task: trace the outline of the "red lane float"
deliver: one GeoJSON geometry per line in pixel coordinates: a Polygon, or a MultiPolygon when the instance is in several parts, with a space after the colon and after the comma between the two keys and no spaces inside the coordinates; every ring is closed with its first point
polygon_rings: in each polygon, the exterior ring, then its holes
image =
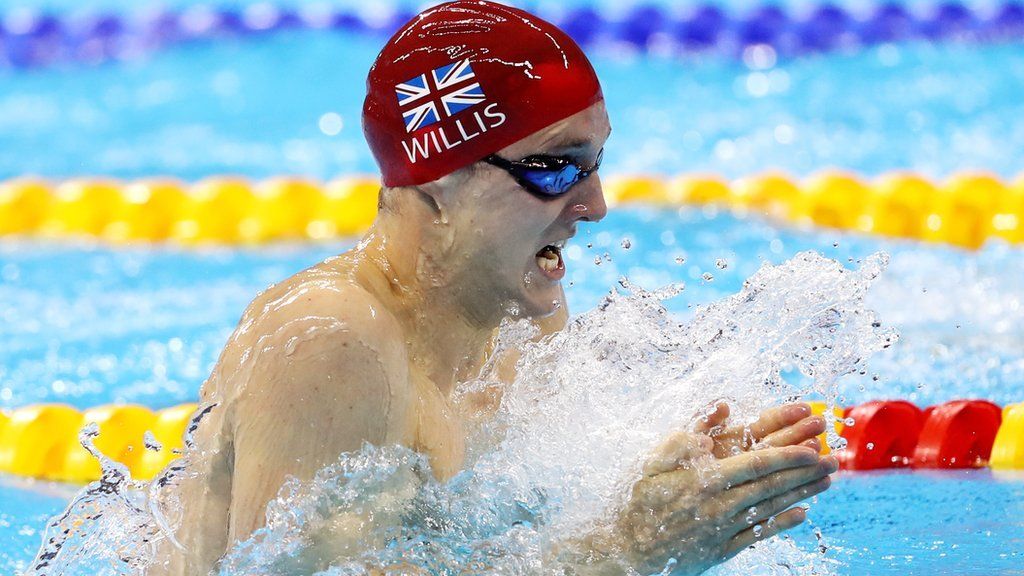
{"type": "Polygon", "coordinates": [[[993,444],[1002,421],[1002,410],[997,404],[982,400],[956,400],[928,408],[925,413],[926,418],[913,456],[912,466],[916,468],[977,468],[985,466],[990,457],[993,444]]]}
{"type": "Polygon", "coordinates": [[[905,401],[874,401],[849,408],[845,414],[848,423],[840,433],[847,441],[846,449],[837,452],[841,467],[850,470],[863,470],[904,467],[910,463],[924,422],[924,413],[915,405],[905,401]]]}

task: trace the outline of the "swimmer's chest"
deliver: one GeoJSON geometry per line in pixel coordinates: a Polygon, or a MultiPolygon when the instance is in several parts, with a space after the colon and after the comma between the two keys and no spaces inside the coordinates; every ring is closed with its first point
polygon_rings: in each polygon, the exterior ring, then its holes
{"type": "Polygon", "coordinates": [[[410,370],[410,377],[416,397],[411,415],[412,448],[428,456],[435,475],[440,480],[445,480],[461,471],[464,461],[466,444],[464,426],[458,411],[452,408],[449,401],[426,376],[415,370],[410,370]]]}

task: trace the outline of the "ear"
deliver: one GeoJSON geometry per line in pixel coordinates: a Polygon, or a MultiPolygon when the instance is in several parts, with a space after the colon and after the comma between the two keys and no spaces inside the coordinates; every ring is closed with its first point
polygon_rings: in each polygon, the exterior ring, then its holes
{"type": "Polygon", "coordinates": [[[415,194],[417,200],[421,202],[425,206],[436,216],[442,216],[443,212],[440,204],[437,198],[438,194],[437,191],[432,189],[433,182],[425,185],[416,186],[411,188],[412,193],[415,194]]]}
{"type": "Polygon", "coordinates": [[[414,187],[423,202],[430,207],[440,221],[447,222],[449,213],[456,205],[460,194],[464,194],[467,188],[473,184],[471,181],[475,172],[475,165],[472,164],[433,181],[414,187]]]}

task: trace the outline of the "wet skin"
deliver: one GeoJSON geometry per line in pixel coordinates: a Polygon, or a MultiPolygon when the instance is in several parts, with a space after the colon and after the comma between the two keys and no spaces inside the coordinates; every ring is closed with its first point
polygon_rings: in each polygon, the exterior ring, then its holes
{"type": "MultiPolygon", "coordinates": [[[[543,334],[562,329],[567,316],[559,274],[545,273],[536,258],[541,249],[574,236],[580,222],[601,220],[607,211],[598,174],[593,174],[559,198],[544,200],[527,193],[504,171],[480,162],[423,186],[384,190],[383,207],[369,232],[354,249],[292,276],[261,293],[250,303],[201,391],[201,401],[217,404],[199,427],[189,470],[178,491],[185,512],[176,536],[184,552],[166,542],[150,574],[206,574],[232,545],[263,525],[265,508],[289,475],[306,481],[344,452],[358,450],[364,442],[379,445],[400,444],[426,454],[438,479],[447,479],[462,469],[464,452],[463,425],[449,398],[456,383],[478,374],[500,321],[512,312],[537,319],[543,334]]],[[[834,459],[818,459],[815,437],[825,425],[800,404],[770,410],[749,431],[724,427],[728,408],[717,406],[698,428],[680,432],[652,457],[628,507],[615,522],[614,534],[577,535],[566,542],[562,558],[620,556],[645,569],[675,555],[683,572],[695,572],[721,561],[755,540],[749,523],[737,521],[739,512],[757,503],[761,522],[779,514],[762,538],[802,522],[802,511],[788,507],[827,487],[827,475],[835,470],[834,459]],[[720,468],[721,481],[704,487],[689,462],[704,454],[720,468]]],[[[611,131],[603,102],[499,151],[504,158],[517,159],[534,154],[569,155],[590,166],[611,131]]],[[[326,543],[318,561],[329,562],[332,546],[342,550],[351,534],[326,543]]],[[[609,569],[598,561],[585,568],[599,573],[609,569]]],[[[507,377],[512,378],[511,360],[505,361],[507,377]]]]}

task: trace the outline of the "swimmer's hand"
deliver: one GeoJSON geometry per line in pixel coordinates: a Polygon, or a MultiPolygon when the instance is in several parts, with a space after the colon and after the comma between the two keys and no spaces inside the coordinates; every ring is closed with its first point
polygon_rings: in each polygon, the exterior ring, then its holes
{"type": "Polygon", "coordinates": [[[701,414],[698,420],[695,431],[710,436],[714,442],[712,451],[716,458],[726,458],[758,447],[801,445],[820,451],[821,445],[817,437],[825,431],[826,424],[821,416],[813,416],[810,406],[805,403],[788,404],[768,409],[761,413],[758,420],[748,426],[725,426],[731,410],[727,404],[721,402],[711,406],[701,414]]]}
{"type": "Polygon", "coordinates": [[[604,535],[594,534],[589,539],[588,559],[578,564],[578,573],[609,574],[624,572],[620,563],[606,561],[612,558],[625,559],[631,568],[645,574],[661,572],[671,560],[676,561],[671,574],[698,574],[730,558],[748,546],[798,525],[805,520],[804,510],[794,505],[827,489],[830,485],[829,475],[839,469],[835,457],[820,458],[817,450],[807,446],[770,447],[723,458],[714,457],[715,442],[709,435],[698,433],[678,433],[669,439],[646,464],[642,478],[634,487],[631,498],[613,526],[604,535]]]}
{"type": "Polygon", "coordinates": [[[721,402],[702,410],[693,431],[678,433],[665,442],[646,463],[641,480],[634,486],[631,499],[614,524],[606,530],[597,531],[561,549],[561,561],[571,563],[573,574],[618,575],[634,570],[645,574],[662,572],[670,560],[676,560],[671,574],[698,574],[734,556],[746,547],[801,524],[805,518],[803,509],[792,506],[829,488],[831,481],[828,475],[839,469],[835,457],[819,458],[820,442],[816,437],[826,429],[823,418],[813,416],[808,404],[788,404],[763,411],[756,422],[747,426],[728,426],[729,406],[721,402]]]}

